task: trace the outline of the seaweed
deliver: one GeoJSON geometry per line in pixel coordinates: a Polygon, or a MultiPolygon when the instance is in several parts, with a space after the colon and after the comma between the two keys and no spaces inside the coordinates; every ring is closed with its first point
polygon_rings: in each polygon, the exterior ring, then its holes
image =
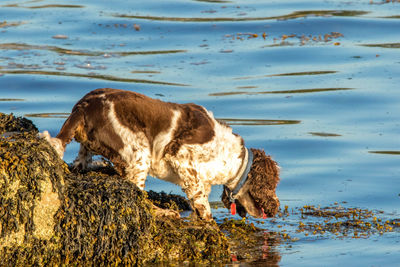
{"type": "Polygon", "coordinates": [[[0,112],[0,135],[3,135],[4,133],[11,132],[36,132],[38,131],[36,127],[34,125],[31,120],[21,117],[15,117],[12,113],[10,114],[5,114],[0,112]]]}
{"type": "Polygon", "coordinates": [[[156,192],[151,190],[147,192],[148,194],[148,198],[157,206],[164,209],[171,209],[181,211],[190,211],[191,209],[189,201],[183,197],[179,195],[173,194],[168,194],[162,191],[163,192],[156,192]]]}

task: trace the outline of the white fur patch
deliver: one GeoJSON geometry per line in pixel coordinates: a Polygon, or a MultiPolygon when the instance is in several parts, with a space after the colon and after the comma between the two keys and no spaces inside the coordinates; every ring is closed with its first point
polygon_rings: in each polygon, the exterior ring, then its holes
{"type": "Polygon", "coordinates": [[[122,140],[124,147],[118,151],[123,160],[127,163],[125,170],[127,174],[127,178],[136,184],[139,188],[144,189],[144,182],[146,178],[150,164],[150,147],[149,142],[147,138],[143,132],[134,132],[127,127],[121,124],[117,118],[115,111],[113,102],[108,102],[110,109],[108,117],[115,131],[120,137],[122,140]]]}
{"type": "Polygon", "coordinates": [[[178,183],[176,174],[173,173],[169,165],[163,157],[164,150],[166,145],[172,140],[174,132],[175,132],[177,127],[177,123],[181,115],[179,111],[173,109],[173,114],[171,119],[171,123],[168,130],[161,132],[154,138],[151,158],[151,164],[150,175],[157,178],[167,180],[174,183],[178,183]]]}
{"type": "MultiPolygon", "coordinates": [[[[173,161],[173,165],[178,169],[185,170],[189,174],[195,170],[197,178],[206,185],[225,184],[231,179],[236,176],[242,165],[243,160],[241,156],[243,149],[241,137],[233,134],[231,128],[217,122],[213,117],[212,113],[209,111],[209,116],[214,120],[214,129],[215,135],[210,141],[204,144],[187,144],[182,146],[173,161]]],[[[185,179],[187,177],[181,177],[181,179],[185,179]]]]}
{"type": "Polygon", "coordinates": [[[81,143],[80,148],[77,158],[76,158],[73,163],[74,167],[79,167],[79,166],[84,170],[91,168],[89,166],[92,162],[92,153],[89,151],[88,151],[81,143]]]}

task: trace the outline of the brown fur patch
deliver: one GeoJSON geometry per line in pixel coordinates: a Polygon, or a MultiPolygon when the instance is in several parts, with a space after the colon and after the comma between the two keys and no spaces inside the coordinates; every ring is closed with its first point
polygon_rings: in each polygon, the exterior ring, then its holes
{"type": "Polygon", "coordinates": [[[128,91],[118,91],[108,97],[110,100],[115,103],[115,112],[118,119],[122,125],[129,128],[134,132],[141,131],[145,134],[152,148],[154,138],[160,133],[168,130],[171,125],[171,121],[174,104],[150,98],[144,95],[128,91]]]}
{"type": "MultiPolygon", "coordinates": [[[[273,217],[278,211],[280,204],[275,192],[280,179],[279,176],[279,169],[277,163],[269,156],[267,156],[263,150],[255,149],[252,148],[253,156],[253,162],[247,178],[246,187],[249,187],[248,192],[253,199],[257,207],[261,209],[262,208],[268,217],[273,217]]],[[[224,190],[221,197],[225,207],[229,209],[231,204],[229,197],[231,191],[228,187],[224,186],[224,190]]],[[[246,215],[246,211],[243,205],[236,199],[236,208],[239,215],[243,217],[246,215]]]]}
{"type": "MultiPolygon", "coordinates": [[[[231,204],[229,196],[231,192],[231,191],[228,187],[224,185],[224,189],[221,198],[221,200],[226,208],[229,209],[231,204]]],[[[245,217],[246,215],[246,210],[242,204],[237,200],[235,200],[236,208],[237,213],[242,217],[245,217]]]]}
{"type": "Polygon", "coordinates": [[[176,155],[181,145],[186,144],[203,144],[209,141],[213,138],[215,134],[214,129],[214,124],[205,109],[200,106],[193,104],[184,104],[178,105],[177,103],[177,107],[181,110],[181,116],[178,122],[177,130],[174,134],[173,140],[166,146],[165,150],[165,154],[176,155]]]}
{"type": "Polygon", "coordinates": [[[280,180],[279,175],[279,169],[277,163],[269,156],[267,156],[263,150],[255,149],[252,148],[252,150],[254,157],[252,166],[248,175],[248,183],[250,187],[249,191],[250,195],[254,198],[255,202],[258,207],[263,208],[268,217],[272,217],[278,212],[279,206],[279,201],[275,194],[276,188],[280,180]]]}

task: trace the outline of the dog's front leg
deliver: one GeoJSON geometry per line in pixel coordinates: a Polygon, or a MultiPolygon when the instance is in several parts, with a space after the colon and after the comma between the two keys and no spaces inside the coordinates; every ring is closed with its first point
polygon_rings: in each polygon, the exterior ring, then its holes
{"type": "Polygon", "coordinates": [[[193,184],[190,186],[185,186],[183,189],[187,196],[190,202],[194,215],[195,215],[200,218],[207,221],[211,221],[213,219],[212,216],[210,205],[208,201],[208,196],[210,192],[211,187],[198,182],[199,183],[193,184]]]}

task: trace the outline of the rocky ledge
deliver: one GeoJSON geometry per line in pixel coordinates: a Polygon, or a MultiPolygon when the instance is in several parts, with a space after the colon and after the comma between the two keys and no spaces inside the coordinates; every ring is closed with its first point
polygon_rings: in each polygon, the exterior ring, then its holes
{"type": "MultiPolygon", "coordinates": [[[[66,163],[61,160],[47,142],[37,137],[38,131],[30,120],[0,113],[0,251],[1,265],[13,266],[44,265],[143,265],[169,262],[180,263],[187,262],[210,263],[230,262],[230,252],[227,238],[216,223],[206,223],[198,220],[178,219],[167,217],[156,217],[147,193],[138,189],[135,185],[115,174],[98,171],[80,174],[70,172],[66,163]]],[[[158,195],[152,192],[151,196],[155,203],[161,204],[165,203],[166,195],[158,195]]]]}

